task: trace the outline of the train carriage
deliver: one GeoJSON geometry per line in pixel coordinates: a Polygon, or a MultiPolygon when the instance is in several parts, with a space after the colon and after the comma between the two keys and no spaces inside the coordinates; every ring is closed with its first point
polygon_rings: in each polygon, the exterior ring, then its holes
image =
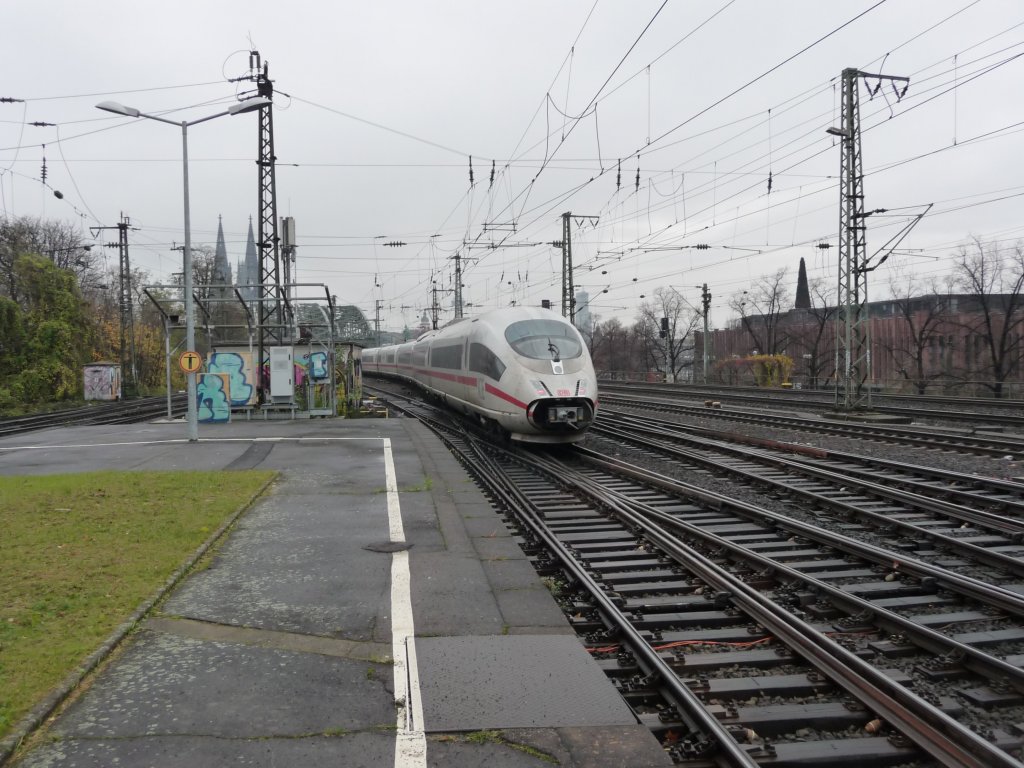
{"type": "Polygon", "coordinates": [[[413,342],[363,350],[363,372],[413,381],[460,412],[472,415],[489,428],[523,442],[562,443],[578,441],[594,421],[598,401],[596,377],[587,347],[577,330],[561,316],[541,308],[510,308],[491,311],[474,318],[464,318],[435,331],[429,331],[413,342]]]}

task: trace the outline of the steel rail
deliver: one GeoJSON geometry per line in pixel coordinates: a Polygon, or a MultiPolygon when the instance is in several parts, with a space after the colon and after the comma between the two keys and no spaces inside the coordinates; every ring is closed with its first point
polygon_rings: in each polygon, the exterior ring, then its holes
{"type": "MultiPolygon", "coordinates": [[[[759,566],[811,585],[815,591],[828,595],[833,602],[847,606],[850,613],[855,615],[867,611],[886,620],[892,629],[915,637],[922,646],[935,653],[956,653],[983,669],[985,676],[1007,679],[1014,682],[1017,690],[1024,692],[1024,670],[916,623],[891,611],[828,584],[771,558],[749,550],[722,537],[655,509],[645,508],[645,513],[667,525],[754,562],[759,566]]],[[[669,493],[692,497],[692,487],[610,457],[585,449],[578,449],[581,458],[605,470],[626,476],[669,493]]],[[[819,530],[791,520],[796,525],[792,527],[780,523],[778,527],[798,533],[804,537],[834,546],[832,541],[836,539],[853,546],[835,548],[846,551],[873,562],[892,564],[895,553],[822,531],[822,536],[816,538],[813,534],[819,530]],[[878,553],[887,559],[877,560],[878,553]]],[[[914,561],[899,560],[900,570],[918,578],[939,578],[934,574],[939,570],[947,576],[946,583],[954,583],[953,589],[985,603],[993,603],[985,589],[980,596],[967,589],[956,589],[962,580],[984,588],[989,585],[914,561]],[[916,567],[923,565],[926,574],[917,573],[916,567]]],[[[713,509],[728,507],[762,513],[770,520],[778,516],[754,506],[711,493],[712,500],[700,500],[713,509]],[[716,504],[714,499],[724,500],[726,504],[716,504]]],[[[1018,604],[1024,599],[1014,593],[993,587],[1002,595],[1018,599],[1018,604]]],[[[628,500],[633,506],[639,502],[628,500]]]]}
{"type": "MultiPolygon", "coordinates": [[[[975,475],[900,461],[900,462],[828,448],[813,447],[801,444],[752,437],[744,434],[677,422],[663,421],[657,422],[651,421],[676,431],[759,447],[778,448],[815,459],[837,459],[899,472],[905,471],[975,487],[982,484],[991,489],[996,489],[1015,494],[1024,499],[1024,483],[992,477],[975,475]]],[[[607,408],[602,410],[602,415],[619,419],[624,417],[639,420],[647,418],[630,412],[607,408]]]]}
{"type": "Polygon", "coordinates": [[[904,462],[897,462],[870,456],[861,456],[848,452],[831,449],[823,449],[826,458],[833,458],[852,461],[894,471],[904,470],[915,473],[976,486],[982,484],[988,488],[1014,493],[1024,498],[1024,483],[992,477],[985,477],[904,462]]]}
{"type": "MultiPolygon", "coordinates": [[[[918,398],[906,395],[872,395],[872,410],[877,412],[958,421],[1009,423],[1024,426],[1024,415],[1005,412],[1015,409],[1024,409],[1024,401],[1016,400],[1002,401],[978,398],[926,397],[918,398]],[[931,410],[932,406],[944,404],[985,409],[978,411],[963,411],[931,410]],[[907,406],[879,404],[877,397],[884,399],[901,400],[916,404],[907,406]]],[[[732,388],[684,388],[677,385],[653,386],[649,384],[636,386],[599,381],[600,391],[617,392],[649,392],[678,397],[714,397],[730,401],[767,404],[772,403],[784,403],[789,407],[822,408],[826,410],[834,410],[834,398],[822,399],[818,396],[805,390],[765,390],[756,388],[737,391],[732,388]]]]}
{"type": "MultiPolygon", "coordinates": [[[[624,520],[682,564],[694,571],[720,592],[728,593],[730,600],[803,657],[877,715],[908,737],[921,749],[947,766],[961,768],[1021,768],[1022,764],[887,676],[802,620],[790,614],[749,586],[691,548],[681,545],[675,536],[660,526],[665,523],[722,547],[745,552],[741,547],[637,501],[623,497],[621,493],[596,486],[590,478],[575,472],[569,479],[566,465],[537,458],[538,465],[548,464],[547,473],[574,487],[588,490],[588,494],[598,497],[624,520]]],[[[841,591],[786,567],[772,564],[777,570],[843,597],[841,591]]],[[[893,613],[892,621],[908,621],[893,613]]],[[[966,654],[974,651],[967,646],[962,646],[966,654]]],[[[877,613],[891,613],[874,607],[877,613]]]]}
{"type": "MultiPolygon", "coordinates": [[[[960,553],[988,566],[999,568],[1019,576],[1024,576],[1024,560],[1001,552],[995,551],[876,512],[836,498],[776,481],[770,478],[736,467],[725,466],[704,455],[687,449],[648,440],[643,444],[659,448],[675,456],[724,470],[761,485],[771,485],[791,495],[798,496],[819,505],[839,510],[845,514],[867,520],[882,528],[896,528],[910,535],[927,539],[939,545],[960,553]]],[[[1019,606],[1010,612],[1024,616],[1024,598],[1019,606]]],[[[604,428],[607,434],[619,434],[623,440],[630,436],[612,429],[604,428]]],[[[852,483],[847,479],[837,475],[833,477],[841,482],[852,483]]],[[[901,554],[899,558],[901,563],[911,559],[901,554]]]]}
{"type": "MultiPolygon", "coordinates": [[[[653,473],[634,476],[646,482],[657,483],[662,490],[685,494],[717,509],[728,508],[814,541],[920,578],[931,578],[971,598],[994,605],[1009,614],[1024,617],[1024,595],[986,582],[943,569],[902,553],[898,553],[858,541],[762,508],[653,473]]],[[[807,491],[799,491],[819,503],[824,502],[849,507],[852,512],[869,516],[880,525],[887,527],[896,526],[897,522],[888,517],[832,501],[826,497],[819,497],[807,491]]],[[[607,460],[613,459],[579,446],[576,451],[581,456],[592,456],[607,460]]],[[[640,472],[639,468],[621,463],[623,467],[630,467],[630,471],[640,472]]],[[[914,535],[926,535],[921,530],[913,529],[914,535]]],[[[755,476],[760,483],[768,480],[755,476]]],[[[943,537],[953,543],[957,540],[943,537]]],[[[985,552],[982,548],[968,545],[985,552]]],[[[1014,565],[1020,565],[1015,558],[1014,565]]],[[[1000,553],[987,553],[992,556],[1000,553]]]]}
{"type": "MultiPolygon", "coordinates": [[[[652,682],[667,689],[664,696],[689,717],[685,722],[691,733],[703,737],[711,735],[730,768],[757,768],[758,764],[739,744],[689,687],[680,680],[670,667],[631,624],[619,608],[550,529],[535,505],[507,476],[474,436],[449,422],[426,418],[417,410],[437,410],[407,398],[402,398],[416,406],[390,404],[404,412],[415,416],[428,425],[493,497],[522,523],[547,549],[559,562],[564,571],[589,595],[609,626],[641,662],[652,682]],[[471,455],[452,438],[456,435],[468,445],[471,455]]],[[[505,456],[521,456],[504,450],[505,456]]],[[[492,450],[503,450],[489,445],[492,450]]],[[[393,398],[402,396],[389,393],[393,398]]]]}
{"type": "MultiPolygon", "coordinates": [[[[1020,768],[1021,764],[917,697],[809,626],[803,631],[787,629],[792,619],[754,590],[728,574],[718,570],[723,581],[717,584],[719,591],[730,593],[734,602],[758,608],[756,619],[780,637],[793,633],[792,644],[801,648],[804,655],[817,657],[824,670],[847,690],[945,765],[967,768],[1020,768]],[[858,678],[861,674],[874,679],[865,687],[858,678]],[[908,706],[918,711],[906,716],[903,710],[908,706]],[[855,666],[860,669],[855,676],[849,671],[855,666]]],[[[502,475],[499,467],[479,446],[474,437],[466,436],[477,457],[489,465],[485,470],[473,472],[511,510],[525,513],[520,518],[548,547],[574,579],[587,588],[607,620],[621,613],[615,604],[547,527],[531,503],[514,485],[496,482],[502,475]]],[[[714,564],[679,545],[674,536],[654,528],[644,513],[663,522],[716,542],[719,546],[729,546],[729,542],[634,501],[626,500],[621,511],[633,527],[650,532],[652,540],[679,555],[680,563],[690,559],[698,566],[714,564]]],[[[639,633],[627,625],[628,646],[648,665],[667,666],[639,633]]],[[[862,607],[868,603],[820,582],[821,591],[832,594],[836,602],[862,607]]],[[[719,738],[719,745],[732,745],[741,765],[757,765],[735,742],[726,730],[719,738]]],[[[909,634],[932,635],[947,648],[956,642],[916,625],[907,628],[909,634]]],[[[669,667],[657,675],[657,682],[664,684],[679,679],[669,667]]],[[[687,686],[683,686],[684,702],[694,698],[698,712],[707,712],[687,686]]],[[[593,484],[589,478],[577,475],[575,486],[584,487],[593,484]]],[[[779,571],[789,571],[787,567],[765,558],[766,564],[779,571]]],[[[791,576],[806,581],[816,582],[794,571],[791,576]]],[[[911,623],[893,613],[892,620],[897,623],[911,623]]],[[[974,654],[974,649],[964,645],[963,652],[967,655],[974,654]]],[[[565,483],[565,475],[559,471],[555,476],[565,483]]],[[[617,503],[606,496],[606,502],[615,507],[617,503]]],[[[533,457],[523,463],[539,461],[533,457]]],[[[469,457],[460,456],[465,464],[469,457]]]]}
{"type": "MultiPolygon", "coordinates": [[[[166,413],[166,398],[161,396],[128,401],[114,402],[50,413],[4,419],[0,421],[0,436],[10,436],[55,427],[130,423],[166,413]]],[[[185,395],[177,395],[174,401],[174,407],[180,411],[185,405],[185,395]]]]}
{"type": "MultiPolygon", "coordinates": [[[[728,765],[738,768],[757,768],[758,764],[735,740],[730,733],[706,707],[696,694],[691,690],[631,624],[612,599],[590,575],[544,522],[542,515],[525,494],[511,482],[503,481],[504,473],[491,456],[481,448],[477,438],[467,433],[464,437],[473,451],[477,466],[469,466],[479,481],[532,532],[558,560],[565,572],[589,593],[597,608],[641,663],[655,684],[667,690],[665,696],[690,720],[686,722],[692,733],[714,737],[716,747],[721,751],[717,757],[729,760],[728,765]]],[[[502,450],[490,445],[490,450],[502,450]]]]}
{"type": "Polygon", "coordinates": [[[722,418],[748,422],[765,423],[784,428],[809,430],[826,434],[835,434],[861,439],[883,438],[928,448],[956,449],[989,455],[1024,455],[1024,444],[1019,440],[1010,440],[988,435],[984,437],[946,432],[927,432],[887,425],[864,424],[858,429],[851,426],[854,422],[825,422],[821,420],[737,410],[708,409],[661,400],[634,397],[630,398],[602,393],[601,402],[605,405],[618,404],[635,407],[663,408],[705,417],[722,418]]]}
{"type": "MultiPolygon", "coordinates": [[[[873,495],[938,514],[953,517],[960,521],[976,523],[1009,534],[1024,534],[1024,521],[1018,520],[951,502],[926,496],[910,491],[839,473],[801,460],[769,455],[761,451],[737,446],[707,438],[698,439],[675,431],[671,424],[655,427],[642,423],[638,417],[626,416],[629,423],[623,424],[622,418],[617,420],[617,427],[596,426],[592,428],[598,433],[623,436],[622,429],[634,430],[644,434],[691,442],[760,463],[766,463],[778,468],[834,483],[852,485],[873,495]]],[[[1015,559],[1000,564],[1008,566],[1015,559]]],[[[1024,576],[1024,562],[1019,575],[1024,576]]]]}

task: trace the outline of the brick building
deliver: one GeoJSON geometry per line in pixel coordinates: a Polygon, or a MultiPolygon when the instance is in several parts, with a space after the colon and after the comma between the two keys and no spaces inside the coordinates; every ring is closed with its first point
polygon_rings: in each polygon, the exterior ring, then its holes
{"type": "MultiPolygon", "coordinates": [[[[991,396],[998,390],[1003,397],[1024,397],[1024,371],[1020,361],[1024,351],[1024,295],[1004,294],[983,297],[966,294],[944,294],[868,303],[871,374],[871,383],[887,391],[977,394],[991,396]]],[[[734,321],[729,328],[712,332],[712,380],[728,383],[752,383],[752,376],[743,368],[744,357],[772,352],[788,355],[794,362],[791,382],[804,387],[830,388],[834,385],[837,307],[792,309],[770,319],[756,316],[734,321]],[[755,338],[766,338],[762,331],[767,323],[774,323],[775,350],[757,350],[755,338]]],[[[702,357],[703,333],[696,333],[695,357],[702,357]]]]}

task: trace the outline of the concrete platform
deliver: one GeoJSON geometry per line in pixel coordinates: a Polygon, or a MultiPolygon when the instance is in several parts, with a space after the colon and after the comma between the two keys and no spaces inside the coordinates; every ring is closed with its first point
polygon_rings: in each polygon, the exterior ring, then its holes
{"type": "Polygon", "coordinates": [[[0,475],[27,475],[100,470],[277,469],[281,477],[241,519],[208,567],[188,577],[119,649],[85,689],[77,692],[16,766],[266,766],[481,766],[493,768],[557,765],[583,768],[666,766],[672,763],[581,648],[561,612],[485,498],[441,444],[416,422],[399,420],[248,422],[202,427],[198,444],[186,442],[183,423],[67,428],[0,440],[0,475]]]}

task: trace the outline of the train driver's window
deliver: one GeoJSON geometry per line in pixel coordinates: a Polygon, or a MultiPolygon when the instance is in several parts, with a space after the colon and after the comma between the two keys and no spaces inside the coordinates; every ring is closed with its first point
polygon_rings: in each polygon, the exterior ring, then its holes
{"type": "Polygon", "coordinates": [[[519,321],[508,326],[505,332],[506,339],[515,351],[522,356],[534,359],[549,359],[560,360],[571,359],[581,356],[583,348],[582,339],[574,328],[566,323],[553,320],[541,319],[519,321]]]}

